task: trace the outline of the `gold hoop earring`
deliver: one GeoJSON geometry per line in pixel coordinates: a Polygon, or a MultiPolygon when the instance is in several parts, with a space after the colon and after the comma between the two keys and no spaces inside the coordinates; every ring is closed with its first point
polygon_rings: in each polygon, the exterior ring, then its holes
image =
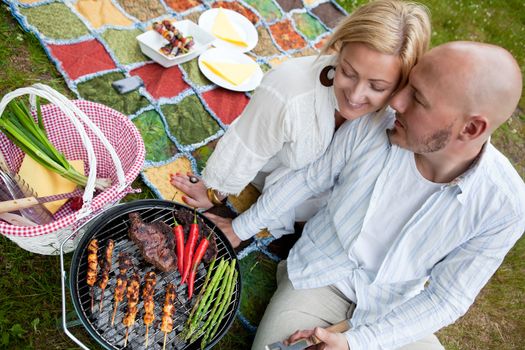
{"type": "Polygon", "coordinates": [[[322,85],[326,87],[329,87],[333,85],[334,78],[335,74],[335,69],[336,67],[332,65],[328,65],[321,70],[319,77],[319,79],[322,85]]]}

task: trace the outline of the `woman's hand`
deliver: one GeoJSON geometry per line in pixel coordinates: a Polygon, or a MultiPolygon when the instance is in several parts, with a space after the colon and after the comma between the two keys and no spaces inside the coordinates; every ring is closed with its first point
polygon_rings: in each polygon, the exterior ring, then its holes
{"type": "Polygon", "coordinates": [[[185,193],[187,195],[182,196],[182,200],[187,204],[192,207],[205,209],[206,210],[214,206],[213,205],[208,198],[207,193],[207,189],[203,182],[190,172],[185,175],[178,173],[172,174],[170,180],[171,184],[185,193]],[[191,182],[190,177],[196,178],[198,182],[191,182]]]}
{"type": "Polygon", "coordinates": [[[228,218],[224,218],[210,213],[204,213],[204,215],[212,221],[226,236],[234,248],[236,248],[241,244],[241,240],[235,233],[232,226],[232,219],[228,218]]]}
{"type": "Polygon", "coordinates": [[[349,350],[348,343],[344,334],[336,332],[332,332],[321,327],[317,327],[312,330],[305,330],[297,331],[284,341],[285,344],[288,345],[292,344],[302,339],[309,338],[308,343],[311,344],[315,343],[312,340],[314,335],[321,342],[317,344],[309,346],[307,349],[312,350],[349,350]]]}

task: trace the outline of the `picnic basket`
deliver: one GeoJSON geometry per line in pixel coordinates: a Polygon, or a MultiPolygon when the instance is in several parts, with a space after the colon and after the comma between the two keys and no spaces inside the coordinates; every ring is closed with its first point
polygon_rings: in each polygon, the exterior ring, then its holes
{"type": "MultiPolygon", "coordinates": [[[[49,139],[67,159],[83,159],[88,179],[83,195],[83,207],[76,212],[68,205],[64,205],[54,216],[54,221],[44,225],[30,226],[15,226],[0,220],[0,233],[28,251],[41,254],[52,255],[59,254],[61,245],[65,241],[64,251],[69,252],[75,249],[91,218],[119,201],[128,193],[132,192],[131,183],[137,176],[143,165],[145,154],[144,144],[140,134],[132,122],[123,114],[106,106],[93,102],[81,100],[72,101],[52,88],[43,84],[36,84],[30,87],[21,88],[5,95],[0,102],[0,116],[11,99],[28,94],[32,105],[36,95],[45,99],[51,103],[42,107],[42,117],[49,139]],[[111,178],[112,185],[94,196],[96,178],[111,178]],[[77,230],[74,239],[66,239],[77,230]]],[[[0,132],[0,152],[4,157],[10,170],[16,173],[20,167],[25,154],[4,135],[0,132]]]]}

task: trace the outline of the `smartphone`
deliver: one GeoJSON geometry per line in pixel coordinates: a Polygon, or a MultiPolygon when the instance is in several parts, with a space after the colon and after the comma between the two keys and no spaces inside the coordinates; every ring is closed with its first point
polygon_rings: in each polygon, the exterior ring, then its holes
{"type": "Polygon", "coordinates": [[[133,76],[131,77],[112,82],[112,86],[121,94],[129,93],[130,92],[135,90],[144,85],[143,80],[138,76],[133,76]]]}

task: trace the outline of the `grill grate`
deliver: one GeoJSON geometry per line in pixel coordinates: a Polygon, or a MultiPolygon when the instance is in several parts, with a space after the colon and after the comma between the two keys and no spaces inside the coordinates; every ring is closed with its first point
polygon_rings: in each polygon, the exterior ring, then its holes
{"type": "MultiPolygon", "coordinates": [[[[172,227],[174,213],[179,223],[183,225],[187,234],[191,222],[182,220],[179,215],[185,211],[193,217],[193,209],[166,201],[148,200],[129,203],[117,207],[100,217],[86,233],[74,254],[71,269],[71,290],[75,308],[89,333],[107,349],[124,349],[126,327],[121,323],[127,309],[126,297],[119,303],[114,325],[110,325],[114,305],[113,296],[118,272],[118,252],[128,253],[141,279],[141,286],[137,317],[134,325],[129,331],[126,349],[144,349],[146,327],[143,322],[144,311],[142,297],[143,279],[146,273],[155,269],[143,260],[139,250],[128,236],[129,222],[128,213],[138,212],[145,223],[163,221],[172,227]],[[90,287],[86,284],[87,264],[87,246],[91,239],[98,239],[99,249],[98,254],[99,260],[103,256],[108,240],[112,239],[115,243],[112,259],[109,282],[104,292],[102,309],[99,313],[100,289],[96,284],[94,288],[94,309],[91,313],[91,300],[90,287]]],[[[157,280],[154,297],[155,305],[155,319],[149,328],[148,341],[148,349],[162,349],[165,334],[160,330],[160,325],[166,284],[170,282],[175,285],[177,295],[175,303],[176,312],[173,318],[174,330],[167,335],[166,349],[200,349],[200,339],[193,343],[185,343],[180,337],[185,323],[203,283],[207,272],[202,262],[198,269],[195,281],[195,294],[190,302],[187,298],[186,284],[179,286],[181,277],[178,271],[166,273],[156,270],[157,280]]],[[[238,277],[231,303],[215,337],[209,343],[208,349],[219,340],[231,325],[240,301],[240,277],[238,277]]],[[[223,234],[216,228],[217,260],[222,258],[229,260],[235,258],[235,254],[223,234]]],[[[212,231],[212,222],[199,214],[198,219],[201,230],[201,237],[212,231]]],[[[127,271],[128,279],[132,271],[127,271]]]]}

